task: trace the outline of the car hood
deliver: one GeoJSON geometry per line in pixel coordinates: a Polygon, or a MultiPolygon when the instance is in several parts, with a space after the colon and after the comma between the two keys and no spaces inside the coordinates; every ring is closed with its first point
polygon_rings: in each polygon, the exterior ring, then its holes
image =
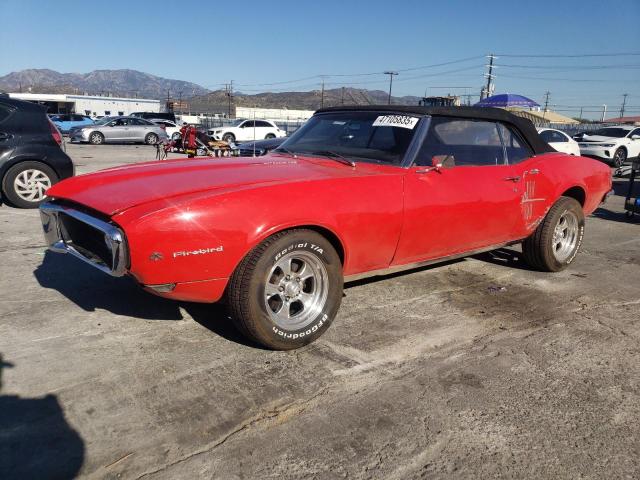
{"type": "Polygon", "coordinates": [[[272,184],[306,181],[343,176],[356,176],[369,173],[377,166],[359,164],[356,169],[323,159],[293,158],[278,154],[273,154],[262,157],[242,159],[234,158],[226,160],[212,158],[169,160],[113,168],[70,178],[55,185],[46,192],[49,197],[70,200],[111,216],[135,206],[154,201],[202,192],[227,191],[272,184]]]}
{"type": "Polygon", "coordinates": [[[593,136],[588,135],[584,135],[582,140],[580,140],[580,142],[589,143],[594,142],[592,143],[601,142],[612,142],[621,141],[622,139],[618,137],[611,137],[595,135],[593,136]]]}

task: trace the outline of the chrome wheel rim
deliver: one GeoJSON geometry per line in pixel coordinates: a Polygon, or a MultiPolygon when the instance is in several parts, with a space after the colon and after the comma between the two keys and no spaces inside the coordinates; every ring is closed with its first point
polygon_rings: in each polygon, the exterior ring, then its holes
{"type": "Polygon", "coordinates": [[[557,261],[562,263],[570,258],[574,251],[578,242],[579,230],[579,222],[577,216],[572,211],[565,211],[561,216],[554,230],[552,241],[553,254],[557,261]]]}
{"type": "Polygon", "coordinates": [[[147,138],[147,144],[153,144],[157,143],[157,136],[154,134],[149,134],[147,138]]]}
{"type": "Polygon", "coordinates": [[[622,150],[620,149],[616,151],[614,155],[614,160],[618,166],[621,166],[625,159],[625,152],[622,150]]]}
{"type": "Polygon", "coordinates": [[[51,180],[47,174],[37,169],[27,169],[18,174],[14,180],[14,190],[21,199],[30,202],[37,202],[43,200],[46,196],[45,191],[51,187],[51,180]]]}
{"type": "Polygon", "coordinates": [[[292,252],[280,258],[271,269],[265,280],[264,295],[264,301],[267,312],[275,324],[283,329],[292,331],[307,327],[320,313],[326,304],[328,293],[328,275],[325,265],[314,255],[307,252],[292,252]]]}
{"type": "Polygon", "coordinates": [[[96,144],[101,144],[102,142],[102,137],[100,134],[96,133],[95,133],[91,135],[91,143],[96,144]]]}

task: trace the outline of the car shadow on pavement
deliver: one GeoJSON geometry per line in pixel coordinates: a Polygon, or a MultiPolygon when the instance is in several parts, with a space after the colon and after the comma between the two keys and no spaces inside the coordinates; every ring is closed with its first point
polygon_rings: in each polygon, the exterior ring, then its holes
{"type": "Polygon", "coordinates": [[[232,319],[228,314],[226,306],[222,302],[211,304],[180,302],[180,305],[193,319],[197,323],[219,336],[229,341],[253,348],[263,350],[267,349],[266,348],[252,341],[246,337],[235,327],[232,319]]]}
{"type": "Polygon", "coordinates": [[[637,214],[630,218],[626,216],[624,212],[616,212],[600,207],[592,213],[594,217],[610,221],[632,224],[640,224],[640,214],[637,214]]]}
{"type": "Polygon", "coordinates": [[[15,395],[2,395],[2,369],[14,367],[10,362],[4,362],[0,353],[0,479],[11,479],[52,478],[61,479],[74,478],[82,466],[85,454],[85,445],[80,435],[67,423],[61,406],[56,396],[49,394],[41,398],[26,398],[15,395]]]}
{"type": "Polygon", "coordinates": [[[524,260],[522,253],[519,251],[507,248],[499,248],[497,249],[475,255],[472,258],[488,263],[500,266],[529,271],[535,271],[524,260]]]}
{"type": "Polygon", "coordinates": [[[56,290],[84,310],[90,312],[98,310],[105,310],[114,314],[146,320],[183,320],[182,308],[199,324],[219,336],[233,342],[252,347],[262,348],[246,339],[237,331],[227,313],[225,306],[219,303],[213,304],[204,304],[174,301],[156,296],[142,290],[134,280],[128,277],[111,277],[69,255],[55,253],[46,251],[42,264],[34,272],[34,276],[42,287],[56,290]]]}
{"type": "Polygon", "coordinates": [[[34,276],[42,287],[56,290],[84,310],[91,312],[102,308],[115,314],[150,320],[181,320],[182,316],[177,302],[154,296],[140,289],[132,278],[124,277],[118,278],[109,276],[98,270],[69,255],[47,251],[44,256],[42,264],[35,269],[34,276]]]}

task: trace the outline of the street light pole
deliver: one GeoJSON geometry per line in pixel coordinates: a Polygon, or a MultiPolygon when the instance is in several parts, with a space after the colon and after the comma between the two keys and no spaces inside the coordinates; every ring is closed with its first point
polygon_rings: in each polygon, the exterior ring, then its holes
{"type": "Polygon", "coordinates": [[[390,76],[390,81],[388,98],[388,102],[389,106],[391,104],[391,100],[392,86],[393,76],[398,75],[398,72],[392,71],[385,71],[384,74],[390,76]]]}

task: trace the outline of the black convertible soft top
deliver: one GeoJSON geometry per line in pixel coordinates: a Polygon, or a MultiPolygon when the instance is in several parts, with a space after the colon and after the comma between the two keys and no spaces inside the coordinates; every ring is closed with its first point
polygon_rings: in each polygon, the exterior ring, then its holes
{"type": "Polygon", "coordinates": [[[511,125],[517,129],[532,148],[536,154],[556,151],[540,138],[533,124],[527,119],[512,114],[504,109],[487,107],[433,107],[390,105],[369,105],[367,106],[344,106],[324,108],[316,111],[316,113],[347,111],[375,111],[404,114],[411,114],[423,116],[444,116],[473,119],[497,121],[503,122],[511,125]]]}

